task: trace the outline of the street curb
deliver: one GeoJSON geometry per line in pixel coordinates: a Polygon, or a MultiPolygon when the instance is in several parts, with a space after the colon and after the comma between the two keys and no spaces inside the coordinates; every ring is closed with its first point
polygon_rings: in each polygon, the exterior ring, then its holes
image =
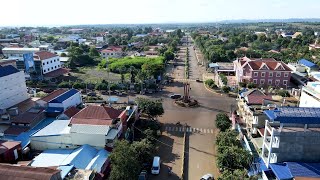
{"type": "Polygon", "coordinates": [[[184,180],[184,174],[185,176],[184,172],[185,162],[185,157],[186,143],[186,125],[184,128],[183,146],[182,161],[181,175],[180,178],[182,180],[184,180]]]}
{"type": "Polygon", "coordinates": [[[220,94],[207,87],[206,83],[205,85],[205,81],[204,78],[205,80],[204,75],[202,75],[203,83],[204,86],[206,90],[214,94],[220,94]]]}

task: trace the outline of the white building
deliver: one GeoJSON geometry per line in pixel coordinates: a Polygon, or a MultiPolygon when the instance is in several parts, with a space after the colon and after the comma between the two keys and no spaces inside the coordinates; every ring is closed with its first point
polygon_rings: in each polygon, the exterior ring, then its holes
{"type": "Polygon", "coordinates": [[[0,109],[6,109],[15,105],[29,98],[28,94],[27,93],[27,89],[25,81],[24,72],[20,71],[11,65],[7,65],[9,66],[0,66],[0,109]]]}
{"type": "Polygon", "coordinates": [[[103,42],[104,42],[104,38],[102,36],[100,37],[96,37],[96,43],[103,42]]]}
{"type": "Polygon", "coordinates": [[[302,88],[302,90],[301,94],[299,107],[320,107],[320,82],[308,82],[307,85],[302,88]]]}
{"type": "Polygon", "coordinates": [[[101,56],[107,59],[108,58],[119,58],[123,56],[123,52],[121,47],[109,46],[111,47],[109,47],[106,49],[101,50],[100,55],[101,53],[101,56]]]}
{"type": "Polygon", "coordinates": [[[59,56],[50,52],[45,51],[42,51],[34,53],[34,60],[37,61],[37,60],[41,61],[41,70],[43,75],[44,75],[50,72],[57,70],[61,68],[61,65],[59,56]]]}
{"type": "MultiPolygon", "coordinates": [[[[76,114],[69,120],[57,120],[55,121],[38,132],[31,137],[31,148],[38,150],[52,149],[67,148],[76,148],[77,146],[87,144],[94,147],[101,148],[109,147],[112,148],[115,140],[122,134],[123,130],[126,126],[127,119],[128,117],[127,110],[123,111],[117,110],[110,107],[98,106],[88,106],[76,114]]],[[[136,109],[130,112],[134,113],[136,109]]]]}
{"type": "Polygon", "coordinates": [[[53,113],[59,111],[60,113],[73,106],[77,106],[81,104],[82,102],[81,94],[78,90],[74,89],[69,90],[59,95],[53,99],[48,102],[48,107],[46,110],[46,112],[53,113]]]}
{"type": "Polygon", "coordinates": [[[3,48],[2,51],[5,57],[7,57],[9,59],[17,59],[21,61],[23,61],[24,60],[23,55],[23,54],[39,52],[41,50],[38,48],[3,48]]]}

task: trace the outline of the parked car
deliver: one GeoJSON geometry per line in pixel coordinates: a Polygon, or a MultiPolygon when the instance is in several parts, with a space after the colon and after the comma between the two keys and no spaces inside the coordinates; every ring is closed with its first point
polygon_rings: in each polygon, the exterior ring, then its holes
{"type": "Polygon", "coordinates": [[[156,175],[160,173],[160,157],[159,156],[155,156],[153,160],[152,169],[151,167],[151,172],[152,174],[156,174],[156,175]]]}
{"type": "Polygon", "coordinates": [[[96,93],[94,92],[90,92],[86,95],[91,96],[96,96],[96,93]]]}
{"type": "Polygon", "coordinates": [[[48,89],[44,89],[43,92],[48,93],[50,93],[54,91],[53,89],[49,88],[48,89]]]}
{"type": "Polygon", "coordinates": [[[207,174],[203,176],[202,176],[200,180],[214,180],[214,176],[211,174],[207,174]]]}
{"type": "Polygon", "coordinates": [[[138,175],[138,180],[147,180],[148,178],[147,171],[146,170],[142,170],[139,176],[138,175]]]}
{"type": "Polygon", "coordinates": [[[198,77],[196,80],[196,82],[202,82],[202,79],[201,81],[198,77]]]}
{"type": "Polygon", "coordinates": [[[178,94],[173,94],[169,96],[171,99],[178,99],[182,97],[182,95],[178,94]]]}

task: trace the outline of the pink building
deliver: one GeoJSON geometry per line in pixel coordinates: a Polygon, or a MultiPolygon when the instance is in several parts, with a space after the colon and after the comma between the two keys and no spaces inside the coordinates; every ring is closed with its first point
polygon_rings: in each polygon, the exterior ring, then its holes
{"type": "Polygon", "coordinates": [[[234,62],[236,73],[236,78],[238,82],[252,82],[259,87],[264,87],[269,86],[286,88],[289,84],[292,70],[288,67],[285,63],[277,61],[272,58],[249,58],[245,57],[235,60],[234,62]]]}

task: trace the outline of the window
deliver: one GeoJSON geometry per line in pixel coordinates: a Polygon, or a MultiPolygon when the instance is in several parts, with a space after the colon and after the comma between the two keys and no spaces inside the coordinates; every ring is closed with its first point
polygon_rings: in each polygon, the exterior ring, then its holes
{"type": "Polygon", "coordinates": [[[269,77],[273,77],[273,72],[269,72],[269,77]]]}
{"type": "Polygon", "coordinates": [[[280,84],[280,80],[276,80],[275,83],[275,85],[279,85],[280,84]]]}
{"type": "Polygon", "coordinates": [[[46,69],[49,71],[50,71],[50,68],[46,69]]]}
{"type": "Polygon", "coordinates": [[[106,53],[103,53],[103,55],[106,55],[106,53]]]}
{"type": "Polygon", "coordinates": [[[56,59],[54,59],[54,62],[56,62],[56,59]]]}
{"type": "Polygon", "coordinates": [[[287,85],[287,80],[283,80],[283,85],[287,85]]]}
{"type": "Polygon", "coordinates": [[[57,67],[58,66],[55,66],[55,70],[57,67]]]}
{"type": "Polygon", "coordinates": [[[46,63],[49,64],[49,62],[46,63]]]}
{"type": "Polygon", "coordinates": [[[46,72],[46,70],[44,70],[42,71],[46,72]]]}
{"type": "Polygon", "coordinates": [[[60,67],[60,65],[57,66],[60,67]]]}
{"type": "Polygon", "coordinates": [[[261,77],[265,77],[265,72],[261,72],[261,77]]]}
{"type": "Polygon", "coordinates": [[[258,76],[258,72],[254,72],[254,77],[257,77],[258,76]]]}
{"type": "Polygon", "coordinates": [[[256,84],[257,84],[257,79],[253,79],[253,83],[256,84]]]}
{"type": "Polygon", "coordinates": [[[49,62],[52,63],[52,60],[49,62]]]}
{"type": "Polygon", "coordinates": [[[105,54],[109,55],[109,53],[107,53],[105,54]]]}
{"type": "Polygon", "coordinates": [[[284,77],[288,77],[288,73],[284,73],[284,77]]]}
{"type": "Polygon", "coordinates": [[[272,85],[272,79],[269,79],[268,82],[269,85],[272,85]]]}
{"type": "Polygon", "coordinates": [[[260,82],[260,84],[265,84],[265,80],[263,79],[261,79],[260,82]]]}
{"type": "Polygon", "coordinates": [[[53,67],[50,68],[53,70],[53,67]]]}
{"type": "Polygon", "coordinates": [[[45,65],[45,63],[42,64],[45,65]]]}
{"type": "Polygon", "coordinates": [[[281,72],[277,72],[276,77],[281,77],[281,72]]]}

